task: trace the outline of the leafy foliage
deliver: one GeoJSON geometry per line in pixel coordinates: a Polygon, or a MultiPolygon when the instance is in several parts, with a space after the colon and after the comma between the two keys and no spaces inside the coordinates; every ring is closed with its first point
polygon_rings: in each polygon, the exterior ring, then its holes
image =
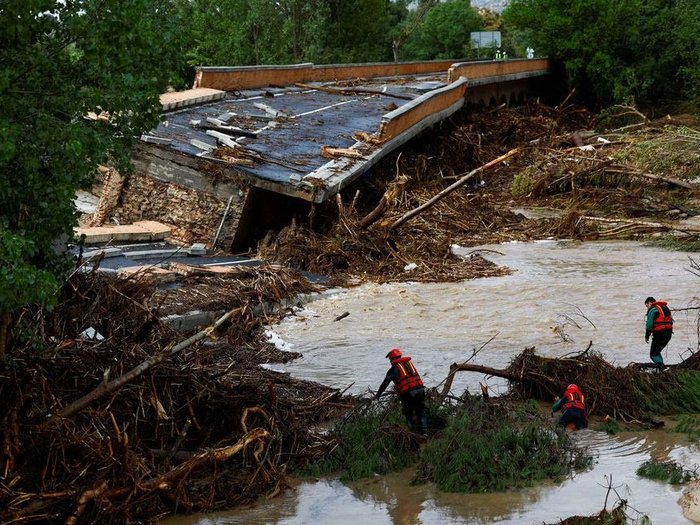
{"type": "Polygon", "coordinates": [[[396,430],[401,423],[400,410],[397,403],[392,403],[389,408],[381,404],[371,405],[361,412],[338,424],[334,431],[339,443],[332,453],[307,466],[306,473],[312,475],[324,475],[342,472],[342,480],[355,480],[396,471],[417,461],[418,452],[405,437],[404,433],[396,430]]]}
{"type": "Polygon", "coordinates": [[[465,57],[470,42],[469,33],[483,27],[483,22],[468,0],[424,1],[425,11],[409,9],[410,1],[364,0],[282,0],[177,0],[174,4],[182,24],[181,28],[187,43],[187,61],[191,66],[208,65],[244,65],[310,62],[321,63],[392,61],[392,42],[406,40],[400,55],[401,60],[451,58],[465,57]]]}
{"type": "Polygon", "coordinates": [[[697,29],[700,23],[700,11],[693,0],[654,0],[650,1],[634,0],[573,0],[569,2],[551,2],[547,0],[514,0],[503,14],[508,26],[527,32],[535,48],[541,53],[563,62],[572,85],[592,103],[604,106],[616,102],[633,101],[643,104],[650,104],[657,100],[685,100],[697,95],[697,79],[700,72],[700,62],[697,51],[697,29]]]}
{"type": "Polygon", "coordinates": [[[423,60],[428,59],[436,59],[459,58],[467,56],[470,49],[470,32],[481,30],[484,22],[477,12],[471,8],[470,0],[450,0],[439,3],[428,12],[423,23],[407,41],[403,54],[404,58],[423,60]]]}
{"type": "Polygon", "coordinates": [[[537,481],[565,476],[572,468],[579,469],[589,467],[590,459],[585,452],[575,448],[562,428],[552,429],[542,417],[537,407],[526,405],[519,408],[490,404],[478,398],[472,398],[449,421],[446,429],[427,443],[422,455],[419,478],[435,482],[441,490],[452,492],[482,492],[501,491],[529,485],[537,481]]]}
{"type": "Polygon", "coordinates": [[[293,0],[278,1],[264,0],[178,0],[175,5],[184,23],[183,27],[188,43],[187,59],[190,65],[243,65],[293,63],[307,61],[324,62],[351,62],[388,59],[390,55],[389,30],[390,8],[386,0],[313,0],[309,1],[293,0]]]}
{"type": "Polygon", "coordinates": [[[677,463],[673,461],[662,461],[650,460],[643,463],[637,470],[637,475],[651,479],[667,482],[673,484],[682,484],[692,480],[697,479],[698,475],[696,471],[687,470],[677,463]]]}
{"type": "Polygon", "coordinates": [[[57,2],[45,0],[4,3],[0,10],[0,189],[0,311],[5,314],[27,304],[52,302],[62,267],[54,246],[57,240],[70,238],[77,217],[72,202],[76,189],[89,184],[97,166],[110,160],[122,168],[127,166],[128,152],[134,138],[157,124],[160,111],[158,95],[166,87],[176,39],[172,31],[175,26],[164,8],[169,2],[157,0],[88,0],[57,2]],[[104,115],[105,119],[89,118],[89,114],[104,115]]]}

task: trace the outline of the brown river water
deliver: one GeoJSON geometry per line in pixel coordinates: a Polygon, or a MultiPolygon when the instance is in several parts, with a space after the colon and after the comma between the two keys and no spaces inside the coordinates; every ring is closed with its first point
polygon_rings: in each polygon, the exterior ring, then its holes
{"type": "MultiPolygon", "coordinates": [[[[271,338],[289,349],[303,353],[303,358],[271,368],[360,394],[377,388],[389,366],[384,356],[391,347],[399,347],[412,356],[428,387],[438,385],[445,377],[451,363],[464,361],[475,348],[480,350],[471,362],[501,368],[526,347],[534,346],[541,355],[558,356],[585,349],[590,344],[616,364],[648,360],[648,346],[644,342],[644,299],[650,295],[669,302],[671,309],[697,306],[700,278],[691,273],[689,255],[633,243],[587,243],[550,241],[479,247],[486,258],[515,270],[510,276],[441,284],[411,283],[409,270],[404,283],[364,286],[324,294],[269,330],[271,338]],[[350,314],[339,322],[333,320],[346,311],[350,314]]],[[[689,524],[677,502],[684,489],[638,477],[634,471],[647,458],[672,459],[689,468],[700,466],[700,447],[680,434],[668,432],[634,432],[611,436],[588,429],[573,435],[596,458],[593,468],[559,483],[546,483],[533,488],[494,494],[443,494],[431,486],[410,486],[410,471],[347,485],[335,480],[300,480],[295,490],[271,501],[262,501],[253,507],[212,514],[168,519],[162,525],[297,524],[520,524],[550,523],[572,515],[591,515],[603,509],[609,476],[618,494],[655,524],[689,524]]],[[[698,345],[696,310],[675,312],[674,336],[663,356],[667,363],[675,363],[698,345]]],[[[457,396],[467,389],[476,393],[479,382],[486,383],[495,395],[505,389],[504,381],[464,372],[452,386],[457,396]]],[[[454,248],[456,254],[470,254],[475,248],[454,248]]],[[[617,497],[610,494],[608,509],[617,497]]]]}

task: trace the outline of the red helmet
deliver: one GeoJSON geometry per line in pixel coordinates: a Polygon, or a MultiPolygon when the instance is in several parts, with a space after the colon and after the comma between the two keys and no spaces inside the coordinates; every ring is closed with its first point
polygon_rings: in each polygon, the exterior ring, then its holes
{"type": "Polygon", "coordinates": [[[566,391],[580,391],[579,387],[575,384],[569,384],[566,389],[566,391]]]}
{"type": "Polygon", "coordinates": [[[386,356],[388,359],[392,360],[400,358],[402,355],[401,349],[395,348],[390,350],[386,356]]]}

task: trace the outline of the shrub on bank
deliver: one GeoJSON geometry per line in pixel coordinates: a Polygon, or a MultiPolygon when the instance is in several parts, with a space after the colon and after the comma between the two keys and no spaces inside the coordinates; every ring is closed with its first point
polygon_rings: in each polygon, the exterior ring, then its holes
{"type": "Polygon", "coordinates": [[[546,479],[557,479],[567,475],[573,469],[582,469],[590,465],[591,458],[582,450],[575,447],[563,429],[551,427],[551,423],[531,404],[517,406],[510,402],[494,403],[471,397],[464,405],[457,408],[448,422],[447,428],[428,442],[423,451],[419,468],[418,479],[435,482],[443,491],[458,492],[486,492],[501,491],[524,486],[546,479]]]}
{"type": "Polygon", "coordinates": [[[307,465],[302,473],[317,476],[341,473],[341,480],[349,481],[371,477],[375,474],[384,474],[399,470],[416,462],[418,458],[419,448],[417,441],[406,430],[398,403],[393,402],[388,404],[368,401],[355,411],[338,423],[332,431],[337,440],[337,445],[331,453],[307,465]]]}
{"type": "Polygon", "coordinates": [[[574,469],[586,468],[590,463],[590,457],[574,445],[562,429],[552,427],[550,421],[541,414],[536,403],[518,404],[514,402],[488,401],[476,397],[466,399],[462,405],[439,409],[430,406],[431,422],[439,421],[446,426],[437,432],[431,423],[431,437],[420,451],[420,437],[406,430],[397,403],[385,408],[380,405],[374,405],[358,410],[334,429],[338,444],[331,453],[307,466],[305,473],[312,475],[341,474],[341,479],[354,480],[399,470],[412,464],[418,464],[417,482],[435,482],[443,491],[460,492],[502,491],[529,485],[540,480],[561,478],[574,469]]]}
{"type": "Polygon", "coordinates": [[[698,478],[698,473],[694,470],[689,470],[674,461],[664,461],[650,460],[643,463],[637,470],[637,475],[650,479],[667,482],[671,484],[682,484],[698,478]]]}

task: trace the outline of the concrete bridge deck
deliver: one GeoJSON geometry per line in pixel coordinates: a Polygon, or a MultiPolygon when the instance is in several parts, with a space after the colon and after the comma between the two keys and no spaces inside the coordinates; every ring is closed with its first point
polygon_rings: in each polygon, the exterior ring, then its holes
{"type": "Polygon", "coordinates": [[[428,127],[450,116],[468,102],[501,102],[501,90],[506,100],[523,91],[528,79],[549,74],[548,59],[450,64],[444,61],[396,64],[373,64],[341,66],[315,66],[311,65],[228,68],[201,68],[197,75],[196,90],[164,95],[165,121],[144,138],[134,161],[138,169],[157,179],[224,195],[235,191],[226,184],[253,186],[314,202],[322,202],[349,184],[384,156],[428,127]]]}

